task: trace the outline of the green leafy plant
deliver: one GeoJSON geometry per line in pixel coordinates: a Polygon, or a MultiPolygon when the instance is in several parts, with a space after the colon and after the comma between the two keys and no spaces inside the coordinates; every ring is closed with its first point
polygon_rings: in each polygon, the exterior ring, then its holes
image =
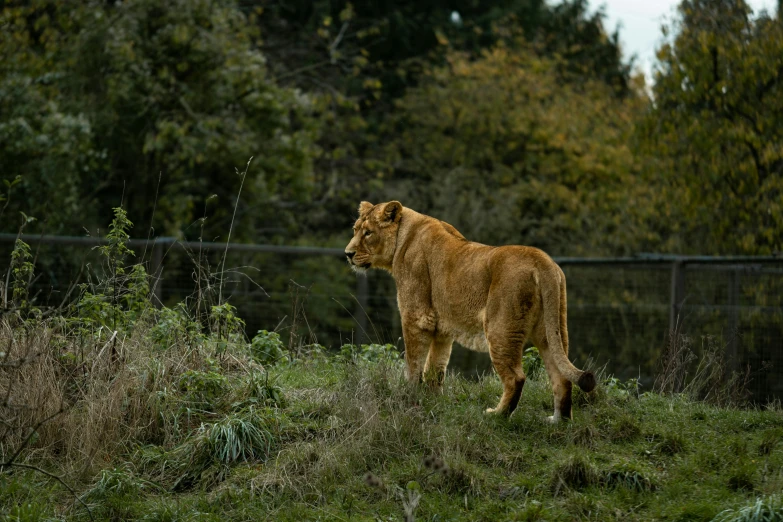
{"type": "Polygon", "coordinates": [[[179,342],[184,342],[186,346],[193,348],[199,345],[205,338],[202,332],[201,325],[191,317],[190,313],[184,303],[180,303],[172,308],[163,307],[159,312],[156,320],[150,330],[150,336],[157,346],[163,349],[167,349],[179,342]]]}
{"type": "Polygon", "coordinates": [[[151,310],[149,277],[143,265],[135,264],[130,267],[126,266],[126,258],[135,254],[128,246],[130,237],[128,231],[133,225],[123,207],[115,207],[114,216],[106,236],[107,244],[96,247],[103,258],[104,268],[103,273],[93,274],[97,281],[81,284],[82,293],[76,304],[75,321],[83,331],[97,330],[101,327],[106,327],[113,331],[126,330],[131,327],[142,317],[151,310]]]}
{"type": "Polygon", "coordinates": [[[12,302],[22,310],[26,310],[29,306],[29,284],[33,277],[34,267],[30,260],[32,256],[29,245],[20,239],[17,239],[11,255],[11,273],[13,277],[11,286],[12,290],[12,302]]]}
{"type": "Polygon", "coordinates": [[[251,355],[258,362],[265,365],[272,365],[283,360],[287,357],[285,347],[278,333],[265,330],[260,330],[252,340],[250,346],[251,355]]]}
{"type": "Polygon", "coordinates": [[[639,396],[640,384],[638,378],[631,378],[623,382],[619,379],[613,376],[611,376],[604,380],[603,384],[607,394],[611,397],[622,398],[638,398],[639,396]]]}
{"type": "Polygon", "coordinates": [[[236,308],[227,302],[219,305],[215,305],[211,306],[210,321],[212,337],[215,341],[215,353],[220,354],[225,353],[229,346],[239,344],[244,334],[244,329],[245,323],[236,313],[236,308]]]}
{"type": "Polygon", "coordinates": [[[186,371],[180,376],[178,381],[179,389],[185,394],[184,399],[189,406],[195,408],[208,410],[215,409],[216,405],[225,398],[228,392],[228,381],[227,377],[215,371],[208,371],[206,372],[192,369],[186,371]]]}
{"type": "Polygon", "coordinates": [[[533,346],[526,349],[523,356],[523,366],[525,374],[530,378],[535,378],[541,370],[544,365],[537,347],[533,346]]]}
{"type": "Polygon", "coordinates": [[[366,344],[359,346],[352,344],[346,344],[341,347],[338,357],[343,360],[356,362],[360,360],[376,362],[383,361],[396,361],[400,360],[400,353],[394,345],[390,344],[366,344]]]}

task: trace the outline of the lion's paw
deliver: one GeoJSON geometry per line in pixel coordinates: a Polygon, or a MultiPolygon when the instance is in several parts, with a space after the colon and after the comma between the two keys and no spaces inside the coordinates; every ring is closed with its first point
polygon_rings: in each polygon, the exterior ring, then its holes
{"type": "Polygon", "coordinates": [[[560,417],[558,416],[553,416],[548,416],[546,419],[548,423],[552,424],[556,424],[560,421],[560,417]]]}
{"type": "Polygon", "coordinates": [[[487,408],[484,413],[487,414],[492,414],[496,413],[496,408],[487,408]]]}

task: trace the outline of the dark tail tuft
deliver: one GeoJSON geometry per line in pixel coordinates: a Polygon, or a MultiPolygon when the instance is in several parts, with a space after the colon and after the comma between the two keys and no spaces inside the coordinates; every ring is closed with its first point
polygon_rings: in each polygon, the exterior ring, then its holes
{"type": "Polygon", "coordinates": [[[577,385],[585,392],[591,392],[596,386],[596,381],[593,373],[589,371],[584,371],[577,381],[577,385]]]}

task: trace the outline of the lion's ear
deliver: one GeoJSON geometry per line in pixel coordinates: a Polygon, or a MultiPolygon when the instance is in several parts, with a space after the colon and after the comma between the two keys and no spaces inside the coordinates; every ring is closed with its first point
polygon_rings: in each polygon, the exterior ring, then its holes
{"type": "Polygon", "coordinates": [[[383,213],[383,221],[389,224],[399,222],[400,218],[401,218],[402,206],[398,201],[391,201],[384,206],[383,213]]]}
{"type": "Polygon", "coordinates": [[[360,204],[358,209],[360,217],[361,217],[367,214],[374,206],[372,203],[366,201],[362,201],[360,204]]]}

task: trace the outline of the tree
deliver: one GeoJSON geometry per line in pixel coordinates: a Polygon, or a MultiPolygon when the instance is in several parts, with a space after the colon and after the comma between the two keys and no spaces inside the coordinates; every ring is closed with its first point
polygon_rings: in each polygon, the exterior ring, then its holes
{"type": "Polygon", "coordinates": [[[420,85],[398,102],[399,115],[390,131],[390,161],[395,169],[385,188],[386,195],[398,197],[417,210],[434,214],[455,225],[467,238],[492,244],[521,243],[539,246],[554,254],[574,255],[624,253],[633,248],[636,231],[628,217],[640,209],[645,187],[637,182],[635,160],[626,143],[633,129],[633,118],[645,101],[637,97],[626,100],[617,99],[610,88],[598,80],[575,86],[561,83],[557,63],[528,49],[500,46],[483,52],[477,60],[462,52],[451,52],[445,65],[424,76],[420,85]]]}
{"type": "Polygon", "coordinates": [[[269,0],[242,2],[248,12],[262,9],[257,19],[265,36],[264,50],[279,81],[307,90],[317,96],[322,119],[329,131],[322,134],[318,142],[323,152],[315,161],[313,204],[298,204],[300,233],[342,234],[349,222],[334,216],[352,216],[359,197],[385,197],[383,186],[392,170],[384,158],[384,144],[398,137],[387,124],[397,111],[394,102],[428,77],[433,68],[445,66],[449,52],[460,51],[479,58],[481,51],[501,43],[510,49],[534,44],[539,53],[548,57],[561,82],[576,85],[598,81],[611,86],[611,94],[622,97],[630,94],[630,65],[622,62],[617,37],[605,33],[602,12],[589,13],[587,0],[568,1],[554,8],[539,0],[450,1],[434,0],[393,2],[326,0],[312,2],[269,0]]]}
{"type": "Polygon", "coordinates": [[[657,187],[659,216],[651,223],[651,244],[664,245],[664,249],[685,253],[733,254],[770,254],[783,249],[783,130],[780,124],[783,113],[783,26],[766,15],[753,20],[750,9],[743,0],[686,0],[679,7],[680,17],[672,40],[659,50],[653,104],[640,128],[638,150],[647,156],[647,178],[657,187]]]}
{"type": "MultiPolygon", "coordinates": [[[[276,211],[275,205],[308,197],[317,124],[310,116],[312,101],[298,91],[278,87],[266,72],[265,57],[257,50],[258,30],[231,2],[130,0],[122,3],[93,2],[87,5],[53,0],[39,0],[5,12],[14,36],[2,49],[9,60],[3,81],[13,88],[2,90],[13,104],[1,120],[11,122],[0,131],[16,135],[20,144],[0,151],[24,178],[16,202],[23,210],[30,201],[39,202],[48,216],[70,232],[95,225],[121,203],[138,223],[151,223],[154,208],[157,233],[177,235],[204,214],[205,201],[214,193],[222,204],[213,206],[205,233],[208,238],[227,233],[240,180],[234,170],[255,156],[244,186],[236,237],[257,237],[258,228],[286,225],[292,216],[276,211]],[[62,202],[67,195],[75,203],[69,207],[62,202]],[[41,199],[42,187],[53,188],[41,199]]],[[[199,227],[192,227],[184,235],[197,236],[199,227]]]]}
{"type": "Polygon", "coordinates": [[[91,207],[84,197],[84,186],[81,177],[90,175],[103,164],[102,154],[93,146],[94,130],[82,108],[71,104],[63,90],[65,50],[82,13],[75,11],[66,14],[52,1],[8,3],[0,13],[3,36],[0,40],[0,163],[3,167],[0,176],[8,181],[19,176],[19,181],[5,196],[10,199],[4,202],[0,229],[15,232],[19,224],[15,216],[17,210],[41,217],[50,216],[49,230],[59,230],[57,225],[78,215],[89,215],[91,207]]]}

